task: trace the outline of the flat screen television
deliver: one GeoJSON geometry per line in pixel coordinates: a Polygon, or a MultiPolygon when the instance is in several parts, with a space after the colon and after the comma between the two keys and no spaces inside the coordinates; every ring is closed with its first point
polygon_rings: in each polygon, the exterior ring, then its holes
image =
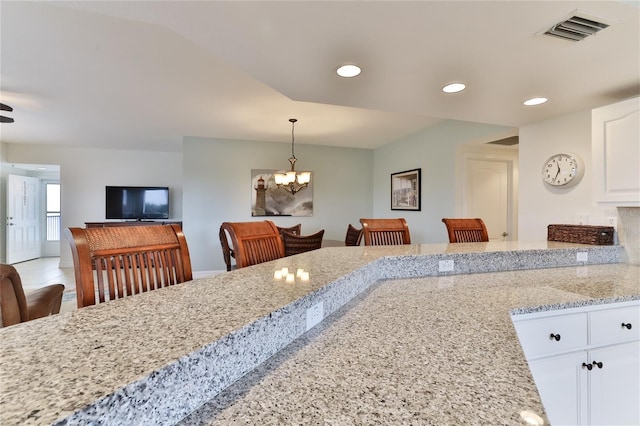
{"type": "Polygon", "coordinates": [[[132,219],[136,220],[169,219],[169,187],[147,187],[125,186],[106,186],[106,219],[132,219]]]}

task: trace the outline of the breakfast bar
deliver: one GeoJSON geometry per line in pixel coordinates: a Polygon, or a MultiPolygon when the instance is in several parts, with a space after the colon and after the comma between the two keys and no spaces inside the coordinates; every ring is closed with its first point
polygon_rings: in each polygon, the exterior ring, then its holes
{"type": "Polygon", "coordinates": [[[328,423],[491,423],[518,424],[522,411],[545,414],[511,322],[509,314],[640,299],[639,266],[626,264],[623,246],[591,246],[543,241],[534,243],[515,242],[364,247],[330,247],[27,323],[1,330],[0,375],[3,390],[0,399],[0,424],[139,424],[328,423]],[[283,268],[295,272],[293,280],[283,279],[283,268]]]}

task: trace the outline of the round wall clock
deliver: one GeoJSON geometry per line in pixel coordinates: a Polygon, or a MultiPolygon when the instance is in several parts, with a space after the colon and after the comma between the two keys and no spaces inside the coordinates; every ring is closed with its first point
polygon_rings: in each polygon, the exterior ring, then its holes
{"type": "Polygon", "coordinates": [[[573,154],[564,153],[560,153],[552,156],[545,162],[542,168],[542,179],[548,184],[555,187],[567,187],[576,183],[581,179],[584,169],[582,162],[579,157],[573,154]]]}

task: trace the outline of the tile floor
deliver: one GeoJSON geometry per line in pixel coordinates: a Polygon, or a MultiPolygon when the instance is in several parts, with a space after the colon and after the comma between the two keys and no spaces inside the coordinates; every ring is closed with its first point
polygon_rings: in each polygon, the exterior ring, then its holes
{"type": "Polygon", "coordinates": [[[75,281],[73,268],[59,268],[60,257],[42,257],[34,260],[13,264],[20,276],[25,293],[32,291],[50,284],[61,283],[66,286],[61,307],[61,311],[76,309],[75,281]]]}

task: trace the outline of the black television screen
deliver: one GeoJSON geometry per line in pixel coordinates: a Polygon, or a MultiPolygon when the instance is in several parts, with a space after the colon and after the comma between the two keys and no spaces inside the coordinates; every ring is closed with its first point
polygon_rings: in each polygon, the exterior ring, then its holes
{"type": "Polygon", "coordinates": [[[169,191],[168,187],[143,187],[121,186],[106,186],[106,219],[133,219],[137,220],[152,219],[169,219],[169,191]]]}

